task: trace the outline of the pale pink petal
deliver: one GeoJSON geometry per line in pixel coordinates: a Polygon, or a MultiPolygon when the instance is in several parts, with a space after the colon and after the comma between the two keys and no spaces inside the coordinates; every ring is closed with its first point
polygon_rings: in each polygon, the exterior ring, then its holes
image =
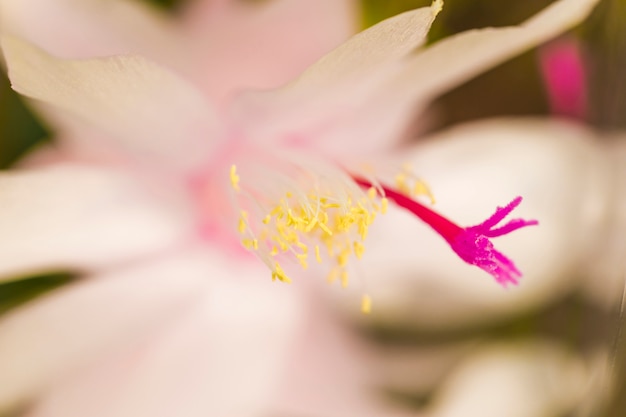
{"type": "Polygon", "coordinates": [[[190,219],[186,218],[185,207],[176,206],[170,201],[144,189],[144,184],[115,172],[71,165],[61,165],[44,169],[25,171],[9,171],[0,175],[0,200],[3,214],[0,221],[0,281],[16,275],[51,270],[92,268],[126,261],[170,248],[190,233],[190,219]]]}
{"type": "MultiPolygon", "coordinates": [[[[375,362],[371,351],[352,334],[353,329],[348,329],[337,316],[332,314],[323,300],[315,299],[310,305],[311,310],[307,320],[300,324],[298,341],[288,356],[289,364],[288,372],[277,392],[273,415],[331,417],[356,416],[366,417],[383,416],[395,417],[406,416],[417,416],[414,411],[404,409],[400,406],[392,403],[384,395],[384,389],[374,377],[375,362]]],[[[344,294],[343,302],[347,301],[344,294]]]]}
{"type": "Polygon", "coordinates": [[[207,269],[198,267],[198,262],[179,260],[172,262],[154,262],[150,266],[130,267],[121,272],[111,273],[58,290],[5,316],[0,323],[0,410],[4,411],[25,401],[56,382],[58,378],[94,361],[111,350],[122,348],[155,331],[202,297],[204,293],[207,269]]]}
{"type": "Polygon", "coordinates": [[[418,175],[428,181],[437,199],[436,210],[462,225],[476,224],[514,196],[521,195],[525,198],[517,213],[518,217],[539,219],[539,226],[519,231],[515,235],[498,238],[497,247],[512,258],[523,274],[519,285],[505,290],[483,271],[466,264],[452,253],[447,243],[407,212],[390,207],[388,214],[377,219],[370,230],[366,256],[361,260],[363,275],[373,299],[373,308],[379,321],[392,325],[439,329],[499,320],[544,305],[579,287],[580,270],[594,260],[596,241],[600,238],[608,204],[610,169],[606,156],[595,146],[593,133],[575,125],[553,121],[502,119],[462,125],[444,132],[419,145],[405,151],[397,162],[410,162],[418,175]]]}
{"type": "MultiPolygon", "coordinates": [[[[205,158],[214,139],[215,119],[211,108],[201,95],[184,81],[166,70],[138,56],[121,56],[89,60],[67,60],[56,58],[36,47],[19,39],[4,37],[2,44],[13,88],[21,94],[42,101],[82,119],[102,131],[111,135],[111,141],[122,151],[141,158],[145,162],[162,164],[163,168],[183,169],[195,164],[205,158]]],[[[82,137],[83,141],[95,138],[82,137]]]]}
{"type": "Polygon", "coordinates": [[[427,35],[432,23],[442,7],[442,2],[434,2],[432,6],[406,12],[385,20],[356,35],[326,55],[306,70],[291,86],[303,84],[311,88],[327,87],[355,76],[370,72],[406,57],[425,43],[427,35]]]}
{"type": "MultiPolygon", "coordinates": [[[[270,281],[262,267],[256,264],[249,265],[211,254],[198,253],[188,257],[197,263],[195,277],[204,270],[205,288],[199,287],[199,298],[188,305],[185,313],[165,320],[159,332],[115,351],[90,366],[69,375],[55,384],[34,409],[31,416],[98,417],[160,417],[183,416],[188,417],[229,416],[238,417],[267,415],[268,403],[286,363],[285,359],[300,318],[298,297],[293,286],[277,285],[270,281]]],[[[178,271],[172,270],[171,279],[177,279],[178,271]]]]}
{"type": "Polygon", "coordinates": [[[341,43],[356,31],[358,17],[356,2],[352,0],[275,0],[256,4],[243,2],[219,1],[196,1],[185,12],[190,37],[194,43],[194,55],[198,60],[193,77],[213,96],[220,97],[241,88],[267,88],[280,86],[297,75],[327,52],[341,43]]]}
{"type": "Polygon", "coordinates": [[[4,35],[9,34],[29,41],[58,56],[76,58],[135,53],[143,55],[162,63],[167,62],[174,63],[174,58],[179,56],[181,36],[175,33],[174,25],[166,16],[144,2],[128,0],[1,0],[0,5],[2,12],[0,16],[0,27],[4,35]]]}
{"type": "MultiPolygon", "coordinates": [[[[311,77],[311,83],[327,93],[314,96],[296,93],[304,87],[306,78],[293,89],[288,88],[272,93],[243,97],[234,112],[236,116],[250,121],[249,134],[287,141],[291,132],[300,131],[300,143],[315,142],[317,147],[331,152],[352,155],[359,153],[366,154],[394,144],[405,137],[417,112],[436,96],[494,66],[563,32],[581,21],[591,10],[598,0],[559,0],[518,27],[492,28],[465,32],[443,40],[429,47],[422,47],[415,53],[398,62],[377,66],[370,76],[356,77],[343,84],[333,84],[331,74],[322,78],[325,89],[315,77],[311,77]]],[[[374,43],[373,51],[386,45],[374,43]]],[[[328,70],[337,71],[328,64],[328,70]]]]}

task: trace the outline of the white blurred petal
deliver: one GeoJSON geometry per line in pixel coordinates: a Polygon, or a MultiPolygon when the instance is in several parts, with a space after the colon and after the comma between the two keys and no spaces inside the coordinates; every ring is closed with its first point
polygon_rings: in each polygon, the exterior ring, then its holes
{"type": "MultiPolygon", "coordinates": [[[[214,114],[206,101],[192,86],[168,71],[138,56],[121,56],[89,60],[67,60],[56,58],[30,44],[16,38],[2,37],[2,46],[9,69],[9,77],[15,90],[22,94],[49,104],[80,118],[112,136],[111,141],[124,151],[163,165],[184,168],[194,164],[206,157],[214,136],[214,114]]],[[[80,139],[92,140],[91,136],[80,139]]]]}
{"type": "Polygon", "coordinates": [[[466,360],[444,385],[432,409],[427,415],[434,417],[547,417],[566,414],[575,410],[587,393],[589,373],[582,359],[555,345],[529,342],[517,345],[484,347],[466,360]]]}
{"type": "MultiPolygon", "coordinates": [[[[189,417],[224,416],[240,417],[264,415],[276,384],[286,365],[285,358],[300,319],[298,299],[291,286],[277,285],[271,282],[261,266],[201,252],[181,258],[189,263],[190,271],[170,269],[171,279],[192,275],[206,281],[204,286],[198,286],[199,297],[189,304],[185,312],[162,321],[163,328],[155,334],[131,344],[117,351],[110,351],[108,356],[58,382],[34,409],[31,416],[98,417],[168,417],[176,415],[189,417]]],[[[157,264],[147,269],[161,272],[162,265],[157,264]]]]}
{"type": "Polygon", "coordinates": [[[0,281],[14,275],[56,269],[82,269],[123,262],[165,250],[173,246],[190,232],[190,219],[185,218],[184,208],[171,205],[167,200],[159,199],[142,188],[144,184],[110,171],[69,165],[26,171],[11,171],[0,174],[0,202],[3,214],[0,219],[0,281]]]}
{"type": "Polygon", "coordinates": [[[304,84],[308,88],[317,88],[335,84],[340,81],[344,82],[357,75],[369,72],[375,71],[377,67],[382,67],[406,57],[425,43],[427,35],[431,25],[441,8],[441,3],[436,3],[429,7],[425,7],[403,13],[387,19],[356,35],[326,55],[306,70],[290,87],[304,84]]]}
{"type": "Polygon", "coordinates": [[[134,340],[153,332],[200,297],[206,280],[206,268],[199,268],[197,262],[182,261],[174,262],[155,262],[147,267],[128,268],[123,271],[89,279],[56,291],[5,316],[0,323],[0,411],[15,406],[35,395],[64,375],[95,360],[110,350],[126,346],[134,340]]]}
{"type": "Polygon", "coordinates": [[[485,272],[460,260],[442,238],[405,211],[393,207],[372,226],[368,240],[368,255],[362,259],[364,275],[375,305],[376,319],[388,324],[424,328],[462,327],[477,322],[493,322],[545,304],[572,291],[579,285],[580,271],[595,259],[591,250],[596,245],[607,210],[611,174],[604,154],[593,145],[594,135],[582,127],[556,121],[501,119],[467,124],[450,129],[413,148],[401,156],[413,166],[417,174],[428,181],[438,200],[433,208],[463,227],[481,223],[499,206],[506,204],[519,194],[525,199],[511,218],[539,219],[539,226],[526,228],[493,240],[494,246],[514,261],[524,275],[519,285],[504,289],[485,272]]]}
{"type": "Polygon", "coordinates": [[[358,18],[357,6],[355,0],[274,0],[257,4],[235,1],[200,0],[191,3],[183,15],[195,49],[193,53],[196,60],[196,72],[192,77],[214,97],[222,97],[236,90],[244,88],[266,88],[277,87],[292,79],[327,52],[341,43],[355,32],[358,18]]]}
{"type": "MultiPolygon", "coordinates": [[[[397,40],[395,31],[408,34],[413,23],[417,40],[428,29],[433,13],[428,7],[396,18],[404,23],[391,31],[386,20],[380,24],[384,36],[357,35],[343,47],[339,48],[313,66],[310,74],[305,73],[302,81],[273,92],[242,96],[235,109],[236,116],[249,122],[250,135],[281,141],[289,140],[289,132],[299,131],[298,143],[314,143],[316,147],[337,155],[365,155],[393,145],[406,137],[415,114],[437,95],[453,88],[484,71],[563,32],[581,21],[599,0],[560,0],[519,26],[468,31],[443,40],[431,46],[419,48],[415,54],[402,57],[408,50],[407,45],[397,40]],[[305,94],[307,81],[324,93],[305,94]],[[369,65],[373,70],[355,70],[351,63],[369,65]],[[389,55],[378,50],[389,47],[389,55]],[[350,75],[347,81],[342,79],[343,74],[350,75]],[[376,66],[377,59],[384,61],[376,66]]],[[[374,26],[372,34],[378,33],[374,26]]]]}
{"type": "Polygon", "coordinates": [[[175,47],[181,40],[180,36],[176,35],[173,24],[161,13],[143,2],[128,0],[0,0],[0,26],[2,33],[22,38],[38,45],[52,54],[68,58],[78,58],[135,53],[144,55],[159,62],[172,61],[176,51],[175,47]]]}
{"type": "Polygon", "coordinates": [[[273,415],[331,417],[356,416],[364,417],[387,416],[391,417],[416,416],[415,412],[409,412],[387,400],[384,396],[379,380],[374,379],[373,367],[375,363],[371,352],[361,343],[347,326],[328,310],[329,306],[321,299],[312,297],[309,303],[311,311],[300,325],[297,342],[286,359],[289,361],[288,370],[276,397],[273,415]]]}

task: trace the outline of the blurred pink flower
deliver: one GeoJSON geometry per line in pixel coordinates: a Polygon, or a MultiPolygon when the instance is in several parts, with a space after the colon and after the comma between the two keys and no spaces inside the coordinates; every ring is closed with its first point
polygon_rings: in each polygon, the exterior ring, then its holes
{"type": "Polygon", "coordinates": [[[550,43],[541,48],[540,57],[541,68],[551,109],[554,114],[571,117],[581,120],[586,120],[588,113],[586,74],[584,60],[579,43],[573,37],[566,37],[550,43]]]}
{"type": "MultiPolygon", "coordinates": [[[[465,260],[487,270],[504,282],[514,280],[517,269],[491,247],[488,238],[527,224],[516,220],[496,230],[490,229],[519,202],[515,201],[481,225],[463,230],[406,195],[428,193],[423,183],[403,169],[391,189],[386,181],[396,173],[397,155],[383,154],[401,139],[415,111],[446,90],[579,22],[596,2],[592,0],[561,0],[520,26],[465,32],[426,48],[424,39],[441,3],[391,18],[347,41],[280,89],[234,94],[241,87],[276,87],[287,77],[268,66],[267,77],[257,77],[246,58],[262,65],[271,53],[225,45],[207,49],[218,64],[211,82],[200,76],[191,58],[198,49],[177,50],[180,40],[202,38],[203,25],[190,24],[192,38],[127,3],[73,2],[3,1],[2,46],[14,89],[38,102],[61,129],[73,157],[47,167],[6,173],[2,179],[6,203],[0,266],[3,276],[54,268],[101,270],[93,279],[64,290],[7,317],[0,326],[0,386],[0,409],[14,406],[43,391],[45,395],[33,410],[34,415],[142,416],[258,415],[291,410],[274,390],[284,376],[285,356],[299,326],[302,306],[286,295],[285,289],[261,286],[260,271],[233,242],[238,228],[243,242],[272,272],[273,277],[286,282],[289,257],[305,268],[322,241],[334,272],[345,282],[347,255],[361,256],[367,228],[375,216],[385,212],[386,197],[431,224],[465,260]],[[66,5],[62,29],[70,33],[56,39],[48,18],[32,25],[33,11],[56,13],[55,5],[66,5]],[[477,231],[468,249],[454,239],[477,231]],[[77,28],[93,35],[93,44],[71,34],[77,28]],[[485,250],[487,259],[478,259],[476,249],[485,250]],[[127,16],[138,17],[129,26],[127,16]]],[[[350,379],[336,391],[347,390],[344,414],[376,415],[363,378],[350,379]]],[[[317,399],[310,403],[332,409],[343,397],[330,401],[321,389],[285,394],[317,399]]],[[[253,24],[244,19],[240,30],[235,23],[221,28],[236,39],[253,24]]],[[[287,8],[298,1],[271,2],[269,10],[287,8]]],[[[215,3],[220,11],[239,6],[215,3]]],[[[208,39],[220,36],[206,28],[208,39]]],[[[275,36],[264,45],[274,48],[275,36]]],[[[335,339],[322,337],[322,345],[335,339]]]]}

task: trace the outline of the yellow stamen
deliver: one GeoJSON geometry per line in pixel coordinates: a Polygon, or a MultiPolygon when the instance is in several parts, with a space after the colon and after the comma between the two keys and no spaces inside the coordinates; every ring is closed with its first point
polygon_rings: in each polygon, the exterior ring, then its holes
{"type": "Polygon", "coordinates": [[[230,169],[230,179],[232,188],[236,191],[240,191],[239,183],[240,179],[240,178],[236,171],[236,166],[232,165],[230,169]]]}
{"type": "Polygon", "coordinates": [[[365,293],[362,297],[361,304],[361,312],[364,314],[370,314],[371,312],[372,302],[370,296],[366,294],[365,293]]]}

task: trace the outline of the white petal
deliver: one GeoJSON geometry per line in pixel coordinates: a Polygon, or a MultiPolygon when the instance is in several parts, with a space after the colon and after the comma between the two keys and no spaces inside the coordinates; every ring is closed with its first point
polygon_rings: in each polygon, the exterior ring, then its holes
{"type": "Polygon", "coordinates": [[[0,387],[0,410],[6,410],[28,399],[78,367],[91,363],[107,352],[127,346],[160,328],[166,322],[187,309],[189,305],[200,297],[206,281],[207,268],[198,268],[197,262],[182,261],[170,262],[165,261],[91,279],[56,291],[11,313],[0,321],[0,387]]]}
{"type": "Polygon", "coordinates": [[[297,341],[288,358],[289,364],[286,377],[276,397],[273,415],[297,416],[304,415],[331,417],[354,416],[370,417],[379,416],[397,417],[415,415],[384,401],[384,397],[377,390],[383,388],[378,385],[380,381],[373,379],[372,368],[375,363],[371,351],[367,350],[365,345],[360,343],[352,333],[339,318],[331,313],[329,307],[320,299],[311,297],[313,313],[308,315],[308,320],[301,325],[297,341]]]}
{"type": "MultiPolygon", "coordinates": [[[[322,58],[321,69],[303,77],[302,81],[281,91],[242,98],[240,110],[251,124],[249,130],[261,136],[282,140],[290,131],[302,132],[298,141],[341,155],[367,154],[395,144],[406,136],[408,127],[417,112],[436,96],[496,65],[559,34],[578,23],[587,15],[598,0],[560,0],[519,26],[464,32],[427,47],[420,48],[414,55],[398,60],[393,47],[389,56],[378,50],[387,46],[385,42],[373,41],[370,49],[366,41],[347,56],[351,59],[371,54],[375,59],[370,61],[364,56],[363,65],[369,64],[374,71],[358,71],[340,62],[335,69],[333,60],[326,66],[322,58]],[[307,80],[322,93],[305,95],[307,80]],[[345,69],[352,79],[342,83],[345,69]],[[377,58],[384,60],[382,64],[376,65],[377,58]],[[268,103],[278,109],[266,108],[268,103]]],[[[423,23],[415,28],[418,33],[429,26],[423,23]]]]}
{"type": "Polygon", "coordinates": [[[561,0],[555,2],[525,22],[516,27],[490,28],[468,31],[446,38],[430,47],[424,49],[409,61],[402,73],[393,83],[399,95],[410,97],[412,101],[429,100],[434,96],[446,91],[505,61],[518,54],[552,38],[581,22],[591,11],[599,0],[561,0]]]}
{"type": "Polygon", "coordinates": [[[298,298],[291,286],[278,286],[270,282],[265,270],[259,265],[197,253],[198,270],[204,272],[207,287],[198,289],[201,297],[189,305],[184,315],[174,316],[162,322],[162,329],[156,334],[116,351],[110,351],[107,357],[57,382],[34,410],[32,416],[97,417],[167,417],[178,415],[187,417],[230,416],[240,417],[266,415],[268,401],[286,364],[285,359],[300,317],[298,298]]]}
{"type": "Polygon", "coordinates": [[[191,3],[183,15],[194,49],[193,54],[196,61],[194,79],[205,88],[208,93],[215,97],[221,97],[243,88],[272,88],[280,86],[291,80],[323,55],[344,41],[355,32],[358,18],[355,0],[276,0],[256,4],[234,1],[201,0],[191,3]]]}
{"type": "Polygon", "coordinates": [[[582,404],[588,388],[591,376],[581,358],[574,356],[561,347],[544,343],[528,343],[508,346],[493,346],[481,349],[466,360],[444,385],[442,392],[427,415],[435,417],[465,417],[470,416],[493,417],[533,417],[568,414],[582,404]]]}
{"type": "Polygon", "coordinates": [[[385,20],[358,34],[325,56],[306,70],[294,84],[305,84],[310,88],[325,87],[361,74],[374,71],[379,67],[387,65],[403,58],[424,44],[431,25],[441,8],[441,2],[434,2],[431,7],[426,7],[406,12],[385,20]]]}
{"type": "Polygon", "coordinates": [[[470,226],[484,221],[494,210],[520,195],[525,199],[511,218],[539,219],[540,226],[526,228],[493,240],[494,246],[513,260],[524,275],[518,285],[504,289],[485,272],[460,260],[443,239],[413,216],[398,208],[376,220],[368,239],[368,255],[362,260],[365,278],[374,301],[377,319],[390,325],[426,328],[462,327],[483,322],[496,322],[509,316],[540,307],[574,290],[579,284],[578,271],[589,263],[607,211],[611,173],[604,154],[594,146],[594,135],[583,128],[554,121],[502,119],[463,125],[441,133],[403,155],[421,177],[428,181],[438,200],[434,209],[462,226],[470,226]]]}
{"type": "MultiPolygon", "coordinates": [[[[56,58],[30,44],[15,38],[3,37],[2,44],[13,88],[20,93],[52,105],[84,120],[106,133],[110,134],[122,151],[137,155],[145,160],[179,168],[189,167],[207,156],[214,132],[214,114],[202,96],[184,81],[166,70],[138,56],[121,56],[89,60],[67,60],[56,58]]],[[[84,141],[92,137],[82,137],[84,141]]]]}
{"type": "Polygon", "coordinates": [[[2,33],[22,38],[38,45],[52,54],[69,58],[76,58],[135,53],[147,56],[160,62],[172,61],[176,54],[176,44],[180,44],[181,38],[175,32],[173,24],[165,16],[143,2],[124,0],[0,0],[0,26],[2,33]]]}
{"type": "Polygon", "coordinates": [[[382,125],[387,116],[386,112],[377,113],[370,124],[359,112],[379,85],[397,71],[403,59],[425,42],[426,35],[440,7],[438,1],[433,6],[413,10],[386,20],[358,34],[325,56],[306,70],[299,78],[285,87],[275,91],[256,93],[248,93],[239,97],[235,103],[234,112],[237,124],[246,128],[249,136],[260,141],[279,142],[290,139],[294,131],[298,133],[298,141],[306,145],[333,150],[337,149],[365,152],[390,141],[388,137],[378,140],[382,135],[371,134],[375,126],[382,125]]]}
{"type": "Polygon", "coordinates": [[[190,220],[186,218],[184,209],[143,189],[143,185],[128,177],[105,170],[68,165],[29,171],[11,171],[0,174],[0,202],[3,214],[0,221],[0,281],[12,275],[55,269],[82,269],[123,262],[165,250],[176,244],[189,234],[190,220]]]}

